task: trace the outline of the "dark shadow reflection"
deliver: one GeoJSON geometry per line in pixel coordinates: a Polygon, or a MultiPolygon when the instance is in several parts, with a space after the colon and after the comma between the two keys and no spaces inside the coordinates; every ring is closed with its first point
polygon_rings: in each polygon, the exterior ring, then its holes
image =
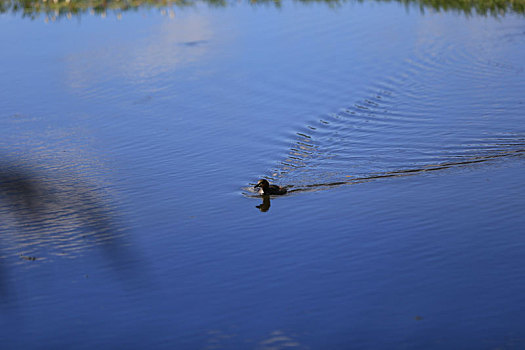
{"type": "Polygon", "coordinates": [[[267,212],[270,208],[271,204],[270,195],[262,195],[262,202],[261,204],[256,206],[261,212],[267,212]]]}
{"type": "MultiPolygon", "coordinates": [[[[204,3],[212,7],[226,7],[238,5],[238,1],[216,0],[91,0],[60,0],[56,1],[28,0],[0,0],[0,13],[7,13],[20,14],[25,18],[37,19],[44,14],[46,21],[53,21],[64,18],[80,17],[87,14],[105,16],[109,13],[113,13],[119,20],[124,12],[131,11],[133,12],[140,8],[148,9],[156,8],[164,15],[175,17],[174,9],[195,6],[200,3],[204,3]]],[[[453,11],[470,15],[484,15],[501,16],[507,13],[525,14],[525,0],[397,0],[374,0],[378,2],[397,2],[403,4],[408,8],[413,7],[423,12],[430,10],[441,12],[453,11]]],[[[348,3],[361,3],[365,0],[293,0],[293,4],[301,4],[322,3],[332,8],[348,3]]],[[[281,0],[246,0],[247,3],[253,6],[262,5],[274,6],[278,8],[285,2],[281,0]]]]}
{"type": "Polygon", "coordinates": [[[131,281],[136,278],[140,266],[138,257],[127,240],[125,227],[119,222],[116,208],[103,190],[77,175],[56,170],[38,171],[36,167],[24,165],[15,162],[3,161],[0,166],[0,255],[5,260],[0,262],[0,297],[8,297],[7,275],[9,271],[5,267],[12,265],[9,261],[29,263],[34,263],[61,258],[76,257],[93,248],[100,253],[111,270],[116,271],[119,278],[126,281],[131,281]]]}

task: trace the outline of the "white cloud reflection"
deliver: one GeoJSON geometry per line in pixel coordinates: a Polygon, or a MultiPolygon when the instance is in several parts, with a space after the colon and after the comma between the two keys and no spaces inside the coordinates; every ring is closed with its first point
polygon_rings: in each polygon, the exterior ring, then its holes
{"type": "MultiPolygon", "coordinates": [[[[116,32],[103,39],[88,45],[89,49],[81,52],[75,52],[67,57],[66,83],[69,88],[76,89],[87,89],[86,94],[95,93],[89,90],[95,86],[110,80],[120,80],[124,79],[123,83],[130,83],[137,84],[163,74],[175,71],[201,59],[207,54],[213,34],[210,18],[195,11],[182,17],[178,16],[173,19],[163,18],[159,24],[148,26],[140,23],[141,18],[134,18],[140,22],[131,31],[118,28],[116,32]],[[147,31],[146,35],[142,34],[147,31]]],[[[104,86],[96,86],[96,91],[103,94],[104,86]]],[[[116,29],[113,24],[112,29],[116,29]]]]}

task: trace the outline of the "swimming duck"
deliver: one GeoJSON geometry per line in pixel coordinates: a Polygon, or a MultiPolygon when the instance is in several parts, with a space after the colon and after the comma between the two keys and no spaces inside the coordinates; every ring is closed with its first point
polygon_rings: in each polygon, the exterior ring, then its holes
{"type": "Polygon", "coordinates": [[[286,194],[287,190],[286,188],[275,185],[270,185],[268,181],[265,179],[260,179],[257,184],[253,187],[256,188],[260,188],[258,192],[261,195],[281,195],[286,194]]]}

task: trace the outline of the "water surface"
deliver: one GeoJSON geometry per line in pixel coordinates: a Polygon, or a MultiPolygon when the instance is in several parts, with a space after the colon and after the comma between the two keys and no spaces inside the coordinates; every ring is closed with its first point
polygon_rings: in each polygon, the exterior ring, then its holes
{"type": "Polygon", "coordinates": [[[519,11],[496,11],[496,16],[454,9],[447,11],[392,2],[348,2],[336,4],[289,2],[279,6],[238,3],[222,7],[201,3],[177,7],[139,7],[130,12],[84,10],[68,19],[67,12],[36,13],[34,20],[13,10],[1,14],[0,93],[0,256],[0,336],[5,349],[74,348],[299,349],[521,349],[525,344],[522,309],[525,303],[524,204],[524,169],[525,23],[519,11]],[[261,176],[290,187],[290,195],[262,200],[250,188],[261,176]]]}

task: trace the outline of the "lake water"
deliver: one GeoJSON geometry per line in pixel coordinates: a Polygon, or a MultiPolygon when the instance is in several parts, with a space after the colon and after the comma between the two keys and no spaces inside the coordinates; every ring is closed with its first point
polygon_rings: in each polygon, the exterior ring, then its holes
{"type": "Polygon", "coordinates": [[[0,254],[0,349],[439,349],[525,349],[525,158],[525,20],[522,12],[503,11],[485,15],[453,9],[439,11],[417,4],[353,1],[340,3],[229,3],[225,6],[197,3],[184,7],[139,7],[132,11],[51,12],[26,16],[14,10],[0,14],[0,254]],[[289,188],[289,194],[273,198],[258,198],[252,187],[260,177],[289,188]]]}

